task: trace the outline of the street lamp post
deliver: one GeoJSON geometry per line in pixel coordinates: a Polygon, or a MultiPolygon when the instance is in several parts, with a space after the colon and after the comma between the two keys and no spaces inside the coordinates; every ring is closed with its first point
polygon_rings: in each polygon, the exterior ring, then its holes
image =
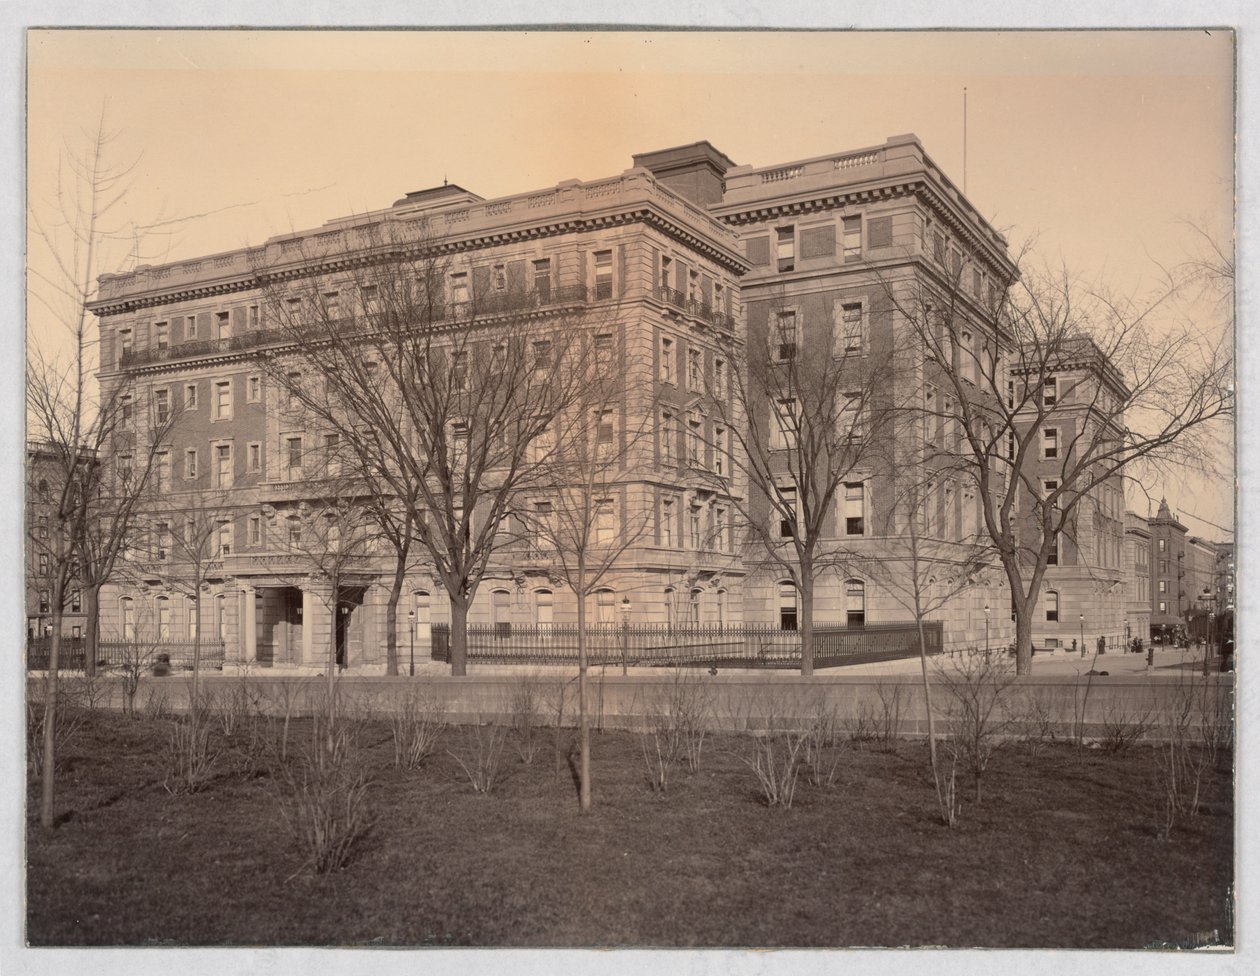
{"type": "Polygon", "coordinates": [[[1213,645],[1213,635],[1214,611],[1209,610],[1208,615],[1209,619],[1208,638],[1204,653],[1203,666],[1203,673],[1205,677],[1209,674],[1209,664],[1212,653],[1213,645]]]}
{"type": "Polygon", "coordinates": [[[410,637],[410,666],[409,671],[412,678],[415,674],[414,642],[415,644],[415,626],[416,614],[415,610],[410,610],[408,614],[410,637]]]}
{"type": "Polygon", "coordinates": [[[989,658],[990,650],[989,634],[990,608],[987,602],[983,608],[985,616],[985,656],[986,662],[989,658]]]}
{"type": "Polygon", "coordinates": [[[1079,616],[1080,626],[1080,651],[1082,659],[1086,656],[1086,652],[1084,638],[1084,615],[1082,612],[1079,616]]]}
{"type": "Polygon", "coordinates": [[[629,616],[632,609],[632,604],[627,595],[623,600],[619,607],[622,614],[622,629],[623,633],[622,646],[622,654],[623,676],[628,673],[628,653],[629,631],[629,616]]]}

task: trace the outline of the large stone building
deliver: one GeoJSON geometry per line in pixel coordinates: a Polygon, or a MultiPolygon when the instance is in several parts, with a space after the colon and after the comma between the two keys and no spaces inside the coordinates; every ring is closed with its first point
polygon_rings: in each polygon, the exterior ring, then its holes
{"type": "MultiPolygon", "coordinates": [[[[408,194],[391,207],[268,240],[260,246],[103,277],[92,310],[101,320],[101,384],[130,386],[137,419],[178,411],[178,420],[154,467],[162,510],[153,512],[146,546],[127,566],[127,578],[102,595],[102,634],[127,637],[143,626],[174,636],[195,632],[194,606],[172,541],[209,493],[216,493],[212,550],[204,570],[202,628],[227,645],[228,660],[317,664],[333,633],[342,664],[376,666],[383,658],[387,566],[381,559],[359,559],[332,614],[320,610],[328,595],[293,550],[291,521],[318,486],[306,457],[319,432],[303,428],[289,397],[267,376],[258,357],[290,341],[269,318],[268,282],[311,277],[311,254],[350,253],[376,229],[423,221],[440,231],[448,301],[484,300],[501,290],[542,318],[577,313],[597,322],[621,378],[638,377],[613,423],[629,431],[650,408],[652,436],[638,447],[607,501],[617,523],[649,515],[650,529],[620,556],[590,603],[593,620],[610,623],[628,601],[627,622],[766,623],[794,620],[795,598],[765,561],[740,544],[736,511],[743,490],[725,450],[732,440],[713,397],[731,397],[728,359],[750,335],[758,337],[753,356],[768,352],[767,329],[790,310],[805,354],[826,354],[841,335],[863,353],[905,330],[889,296],[948,289],[963,266],[964,339],[1000,360],[1001,346],[983,302],[1016,274],[1004,242],[911,135],[866,149],[765,167],[738,166],[707,142],[640,155],[622,175],[487,200],[453,185],[408,194]]],[[[476,624],[556,624],[575,620],[576,605],[538,551],[506,546],[490,560],[468,619],[476,624]]],[[[882,506],[895,490],[891,470],[874,463],[850,477],[832,520],[832,542],[871,560],[889,551],[898,529],[882,506]]],[[[1006,582],[997,569],[979,574],[939,611],[950,642],[1009,641],[1006,582]]],[[[910,615],[876,579],[851,571],[823,574],[815,613],[819,621],[856,625],[906,619],[910,615]]],[[[979,531],[978,500],[963,482],[935,483],[925,529],[943,541],[962,540],[979,531]]],[[[1085,583],[1119,568],[1119,500],[1107,498],[1091,509],[1103,548],[1066,551],[1064,561],[1085,583]]],[[[421,564],[407,575],[402,613],[415,612],[421,651],[428,625],[449,619],[440,581],[421,564]]],[[[947,427],[923,424],[893,453],[904,463],[951,436],[947,427]]],[[[898,393],[918,397],[941,386],[919,356],[917,372],[898,378],[898,393]]],[[[344,294],[325,268],[322,302],[359,300],[344,294]]],[[[1060,586],[1065,608],[1083,600],[1076,580],[1060,586]]],[[[1088,629],[1117,634],[1120,622],[1097,618],[1088,629]]]]}
{"type": "Polygon", "coordinates": [[[1172,513],[1165,499],[1161,499],[1156,515],[1149,520],[1151,539],[1151,559],[1152,603],[1151,634],[1167,641],[1184,631],[1186,622],[1184,613],[1186,608],[1186,537],[1188,529],[1172,513]]]}
{"type": "MultiPolygon", "coordinates": [[[[1126,641],[1125,619],[1128,599],[1124,569],[1124,496],[1122,476],[1115,474],[1090,486],[1087,497],[1078,500],[1051,548],[1041,591],[1042,611],[1034,616],[1034,645],[1047,648],[1077,647],[1083,639],[1091,652],[1101,636],[1109,649],[1119,647],[1126,641]]],[[[1130,396],[1121,377],[1094,342],[1082,339],[1067,342],[1058,358],[1043,375],[1039,358],[1037,377],[1012,376],[1012,383],[1033,382],[1041,385],[1032,398],[1019,398],[1024,407],[1016,421],[1033,425],[1039,402],[1054,409],[1043,413],[1040,428],[1030,432],[1036,444],[1025,479],[1046,500],[1062,490],[1078,490],[1067,484],[1069,473],[1082,473],[1077,451],[1094,452],[1094,445],[1108,437],[1119,436],[1124,414],[1120,407],[1130,396]]],[[[1022,494],[1021,508],[1030,538],[1036,538],[1040,507],[1031,490],[1022,494]]]]}
{"type": "MultiPolygon", "coordinates": [[[[54,512],[63,479],[63,467],[58,461],[55,447],[49,444],[35,443],[28,445],[26,460],[26,539],[25,594],[27,638],[52,635],[55,541],[52,537],[54,512]]],[[[62,609],[62,636],[77,637],[82,636],[86,622],[81,590],[77,578],[76,567],[72,566],[66,601],[62,609]]]]}
{"type": "Polygon", "coordinates": [[[1148,520],[1135,512],[1125,511],[1124,560],[1124,575],[1127,581],[1127,599],[1126,638],[1135,639],[1148,643],[1151,635],[1150,625],[1152,609],[1151,580],[1151,535],[1148,520]]]}

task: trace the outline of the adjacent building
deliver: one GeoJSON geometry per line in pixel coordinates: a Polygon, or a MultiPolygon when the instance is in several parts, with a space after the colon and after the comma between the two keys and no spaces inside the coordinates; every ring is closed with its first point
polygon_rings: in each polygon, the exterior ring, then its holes
{"type": "Polygon", "coordinates": [[[1179,521],[1171,511],[1165,498],[1161,498],[1156,515],[1150,519],[1152,602],[1151,627],[1152,637],[1158,637],[1164,641],[1172,640],[1185,630],[1186,588],[1186,547],[1187,527],[1179,521]]]}
{"type": "Polygon", "coordinates": [[[1129,640],[1138,639],[1145,644],[1149,642],[1151,635],[1152,597],[1151,590],[1151,559],[1152,545],[1148,519],[1132,511],[1125,511],[1124,576],[1127,581],[1126,606],[1126,636],[1129,640]]]}

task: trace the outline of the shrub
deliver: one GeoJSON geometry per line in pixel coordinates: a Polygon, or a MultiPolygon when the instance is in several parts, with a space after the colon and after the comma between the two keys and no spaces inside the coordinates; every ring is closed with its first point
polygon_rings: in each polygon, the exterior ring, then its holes
{"type": "Polygon", "coordinates": [[[482,794],[490,794],[499,781],[500,762],[508,731],[496,725],[474,725],[471,737],[471,743],[466,749],[467,757],[448,751],[467,775],[474,790],[482,794]]]}
{"type": "Polygon", "coordinates": [[[904,708],[903,695],[903,685],[898,682],[886,682],[881,680],[876,682],[876,692],[879,702],[879,710],[875,717],[875,736],[884,750],[891,749],[893,741],[900,737],[902,728],[902,716],[904,708]]]}
{"type": "Polygon", "coordinates": [[[763,799],[769,807],[790,807],[793,801],[801,756],[806,739],[804,734],[786,731],[750,737],[753,747],[753,758],[741,757],[756,775],[763,799]]]}
{"type": "Polygon", "coordinates": [[[432,753],[446,723],[445,711],[433,695],[413,688],[390,715],[390,721],[394,750],[394,766],[404,768],[418,768],[432,753]]]}
{"type": "Polygon", "coordinates": [[[373,825],[369,801],[370,784],[358,741],[358,727],[352,722],[330,709],[314,718],[310,739],[293,762],[279,764],[273,774],[281,817],[305,859],[303,863],[319,875],[344,868],[373,825]]]}
{"type": "Polygon", "coordinates": [[[1104,751],[1113,754],[1123,752],[1136,742],[1145,736],[1152,726],[1151,715],[1154,707],[1149,702],[1145,707],[1131,706],[1126,698],[1114,699],[1109,701],[1102,718],[1102,737],[1101,744],[1104,751]]]}
{"type": "Polygon", "coordinates": [[[517,752],[524,764],[529,765],[534,761],[541,744],[537,730],[541,723],[541,715],[543,694],[538,680],[534,675],[526,673],[522,675],[512,693],[509,708],[517,752]]]}
{"type": "Polygon", "coordinates": [[[175,723],[168,739],[166,754],[166,775],[163,782],[165,789],[171,794],[191,794],[200,791],[212,776],[220,753],[218,749],[212,749],[210,730],[207,723],[192,719],[175,723]]]}
{"type": "Polygon", "coordinates": [[[1036,689],[1023,696],[1008,709],[1008,725],[1012,733],[1034,759],[1041,754],[1045,746],[1056,739],[1054,715],[1050,692],[1045,689],[1036,689]]]}
{"type": "MultiPolygon", "coordinates": [[[[54,717],[54,773],[59,770],[64,762],[66,748],[76,738],[87,718],[86,712],[74,702],[72,695],[58,683],[57,702],[54,717]]],[[[27,699],[27,759],[33,776],[37,779],[42,776],[44,759],[43,738],[47,713],[43,703],[27,699]]]]}
{"type": "Polygon", "coordinates": [[[1008,726],[1005,710],[1000,707],[1003,698],[1013,681],[1012,667],[1005,655],[974,651],[963,651],[959,658],[949,666],[940,666],[943,683],[950,695],[948,703],[950,734],[945,741],[954,761],[972,775],[974,786],[974,799],[977,805],[981,802],[983,777],[993,753],[999,746],[1008,726]]]}
{"type": "Polygon", "coordinates": [[[821,696],[815,703],[812,716],[805,730],[804,739],[805,754],[802,761],[809,767],[810,782],[817,787],[835,785],[843,750],[840,739],[834,706],[828,708],[821,696]]]}

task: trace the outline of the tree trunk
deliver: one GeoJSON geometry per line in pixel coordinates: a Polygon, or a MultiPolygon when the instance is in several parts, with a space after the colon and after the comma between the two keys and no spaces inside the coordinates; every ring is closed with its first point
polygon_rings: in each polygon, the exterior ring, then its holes
{"type": "Polygon", "coordinates": [[[813,621],[814,593],[814,582],[812,576],[812,564],[803,560],[801,566],[801,576],[799,588],[801,600],[801,612],[798,627],[800,632],[802,653],[801,672],[802,676],[812,676],[814,670],[813,621]]]}
{"type": "Polygon", "coordinates": [[[199,708],[201,645],[202,624],[201,615],[201,598],[200,579],[196,578],[194,582],[194,607],[195,621],[193,641],[193,660],[192,697],[190,705],[190,717],[195,725],[198,718],[199,708]]]}
{"type": "Polygon", "coordinates": [[[1022,599],[1016,598],[1016,675],[1026,675],[1031,674],[1032,649],[1032,630],[1031,609],[1022,599]]]}
{"type": "Polygon", "coordinates": [[[396,567],[386,606],[386,676],[397,676],[399,672],[397,628],[398,606],[402,592],[406,569],[406,556],[400,555],[396,567]]]}
{"type": "Polygon", "coordinates": [[[40,822],[42,829],[51,830],[54,825],[55,775],[55,725],[57,717],[58,674],[63,612],[64,587],[57,587],[62,592],[55,592],[52,607],[52,619],[53,629],[50,644],[48,667],[45,685],[45,703],[42,750],[43,754],[41,782],[40,822]]]}
{"type": "Polygon", "coordinates": [[[85,674],[90,677],[95,675],[98,656],[99,642],[100,596],[101,584],[94,584],[87,587],[84,594],[85,620],[84,636],[85,674]]]}
{"type": "Polygon", "coordinates": [[[468,606],[463,596],[450,600],[451,614],[450,643],[449,650],[451,672],[452,676],[464,676],[467,672],[467,624],[468,606]]]}
{"type": "Polygon", "coordinates": [[[580,778],[579,790],[580,812],[587,813],[591,808],[590,759],[590,735],[588,710],[586,624],[584,588],[584,568],[578,568],[578,578],[580,587],[574,589],[578,597],[577,617],[578,621],[578,687],[580,778]]]}
{"type": "Polygon", "coordinates": [[[330,630],[328,644],[328,692],[330,708],[330,716],[335,693],[337,672],[336,650],[338,615],[340,610],[338,588],[334,585],[330,601],[331,605],[330,630]]]}
{"type": "Polygon", "coordinates": [[[923,612],[916,598],[916,624],[928,729],[929,755],[939,807],[943,820],[949,825],[949,816],[942,789],[941,776],[938,764],[935,726],[923,616],[923,612]]]}

